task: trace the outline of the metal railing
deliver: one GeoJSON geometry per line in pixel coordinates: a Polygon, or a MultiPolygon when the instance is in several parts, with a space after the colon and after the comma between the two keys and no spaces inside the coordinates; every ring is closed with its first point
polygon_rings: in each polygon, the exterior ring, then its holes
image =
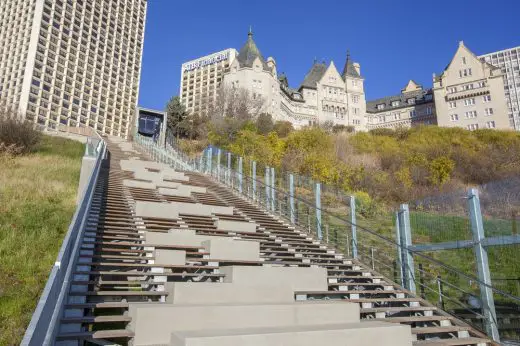
{"type": "Polygon", "coordinates": [[[88,180],[88,184],[81,198],[65,237],[44,289],[23,339],[21,345],[32,345],[37,346],[53,344],[57,334],[69,290],[73,270],[77,262],[82,239],[84,234],[91,205],[103,160],[106,156],[106,145],[100,136],[88,138],[85,152],[86,156],[96,157],[96,162],[88,180]]]}
{"type": "MultiPolygon", "coordinates": [[[[160,149],[150,149],[157,161],[168,162],[180,160],[171,166],[182,167],[182,163],[191,170],[206,174],[267,211],[292,223],[316,238],[326,242],[372,269],[458,318],[470,324],[496,341],[503,340],[520,340],[517,329],[512,332],[501,330],[502,326],[520,323],[520,308],[520,298],[501,290],[474,276],[445,263],[424,252],[415,250],[410,238],[410,212],[404,205],[381,228],[363,220],[356,221],[356,202],[354,198],[344,200],[339,213],[320,206],[321,202],[321,189],[319,183],[314,183],[313,199],[308,193],[303,197],[298,195],[293,184],[282,186],[278,184],[270,167],[262,166],[254,162],[250,163],[249,169],[244,169],[244,159],[211,147],[198,157],[189,157],[172,147],[168,147],[164,155],[160,149]],[[511,306],[506,317],[497,316],[494,306],[488,304],[490,298],[502,306],[511,306]],[[488,295],[487,299],[482,299],[484,293],[488,295]]],[[[293,179],[289,174],[289,183],[293,179]]]]}

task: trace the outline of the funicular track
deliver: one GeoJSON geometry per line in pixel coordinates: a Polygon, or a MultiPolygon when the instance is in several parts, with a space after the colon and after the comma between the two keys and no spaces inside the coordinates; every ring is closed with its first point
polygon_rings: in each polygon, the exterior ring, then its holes
{"type": "Polygon", "coordinates": [[[134,334],[125,327],[130,321],[127,311],[130,302],[164,302],[168,293],[164,289],[164,283],[156,280],[153,252],[149,250],[150,244],[143,245],[142,232],[166,232],[170,229],[183,228],[196,230],[196,234],[225,236],[260,242],[261,261],[206,260],[203,247],[192,246],[171,246],[156,244],[156,248],[186,250],[186,265],[161,265],[165,269],[161,276],[166,276],[168,281],[220,281],[219,266],[234,265],[246,265],[250,266],[271,265],[309,267],[317,266],[326,268],[328,273],[328,291],[296,292],[294,297],[299,300],[333,300],[359,303],[363,320],[377,320],[411,325],[413,333],[416,337],[415,345],[492,345],[485,335],[404,289],[357,261],[345,258],[333,249],[315,240],[305,232],[278,219],[206,176],[197,173],[185,172],[190,178],[190,184],[207,188],[207,193],[193,193],[191,197],[177,197],[161,195],[157,190],[124,186],[123,180],[133,178],[133,173],[121,170],[120,160],[136,157],[145,160],[150,159],[139,152],[124,152],[113,142],[108,141],[108,158],[102,167],[89,217],[88,228],[81,246],[80,258],[66,302],[65,314],[61,321],[58,340],[84,340],[97,343],[106,339],[118,344],[127,344],[134,334]],[[211,217],[180,214],[177,219],[143,218],[135,217],[134,206],[138,200],[160,202],[172,201],[234,207],[233,215],[214,215],[223,220],[253,221],[260,226],[255,234],[218,230],[211,217]]]}

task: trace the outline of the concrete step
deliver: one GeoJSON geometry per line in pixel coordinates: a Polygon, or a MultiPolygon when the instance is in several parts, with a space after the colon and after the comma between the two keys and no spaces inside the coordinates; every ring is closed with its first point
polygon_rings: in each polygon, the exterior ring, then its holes
{"type": "Polygon", "coordinates": [[[172,333],[170,346],[192,346],[196,345],[213,346],[246,346],[305,346],[328,345],[338,345],[338,340],[343,340],[342,344],[346,344],[346,339],[350,345],[380,346],[383,339],[385,346],[412,346],[412,341],[409,326],[395,325],[378,322],[359,323],[332,325],[261,328],[220,330],[216,331],[205,330],[190,332],[178,332],[172,333]]]}
{"type": "Polygon", "coordinates": [[[133,341],[134,345],[165,344],[169,342],[171,333],[177,331],[221,330],[234,329],[304,326],[312,327],[318,325],[359,323],[359,307],[355,304],[349,304],[341,305],[328,302],[314,302],[294,303],[283,304],[224,305],[205,305],[199,306],[181,305],[177,306],[168,304],[130,304],[129,315],[132,320],[128,327],[136,335],[133,341]]]}

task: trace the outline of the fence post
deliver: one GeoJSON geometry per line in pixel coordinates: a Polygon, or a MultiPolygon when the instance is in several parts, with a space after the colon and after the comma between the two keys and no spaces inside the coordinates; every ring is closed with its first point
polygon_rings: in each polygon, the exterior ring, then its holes
{"type": "Polygon", "coordinates": [[[217,181],[221,182],[221,150],[222,149],[218,148],[217,153],[217,181]]]}
{"type": "Polygon", "coordinates": [[[252,161],[252,197],[253,201],[256,201],[256,187],[257,189],[256,180],[256,161],[252,161]]]}
{"type": "MultiPolygon", "coordinates": [[[[358,257],[357,244],[357,238],[356,217],[356,205],[355,196],[351,195],[350,198],[351,220],[351,231],[352,253],[352,258],[356,259],[358,257]]],[[[349,246],[348,242],[347,244],[347,248],[349,246]]]]}
{"type": "Polygon", "coordinates": [[[275,176],[275,168],[273,167],[270,168],[271,177],[270,181],[271,189],[270,195],[271,201],[271,209],[274,213],[276,208],[276,204],[275,181],[276,183],[275,176]]]}
{"type": "Polygon", "coordinates": [[[200,155],[199,163],[199,167],[198,171],[201,173],[204,173],[204,168],[203,170],[204,162],[204,157],[206,153],[206,152],[205,150],[201,156],[200,155]]]}
{"type": "Polygon", "coordinates": [[[229,151],[227,154],[227,182],[228,186],[231,186],[231,154],[229,151]]]}
{"type": "Polygon", "coordinates": [[[473,237],[474,248],[477,264],[477,270],[478,278],[484,285],[480,284],[480,296],[483,313],[485,317],[484,323],[487,334],[493,338],[493,340],[499,342],[499,337],[493,293],[491,286],[491,280],[489,268],[488,257],[486,248],[482,245],[482,241],[485,237],[481,212],[479,194],[477,189],[470,189],[468,193],[468,207],[470,215],[471,228],[473,237]]]}
{"type": "Polygon", "coordinates": [[[265,171],[265,178],[264,176],[265,182],[265,192],[266,204],[265,206],[267,210],[270,208],[270,191],[269,182],[270,170],[268,166],[266,166],[265,171]]]}
{"type": "Polygon", "coordinates": [[[315,187],[315,200],[316,216],[317,236],[319,240],[323,240],[321,225],[322,227],[321,212],[321,184],[316,182],[315,187]]]}
{"type": "Polygon", "coordinates": [[[242,193],[243,179],[243,158],[241,157],[239,157],[238,167],[238,171],[239,189],[239,193],[242,193]]]}
{"type": "Polygon", "coordinates": [[[411,233],[409,213],[409,208],[407,204],[402,204],[400,208],[399,215],[399,220],[401,243],[401,251],[403,267],[405,278],[403,286],[407,289],[414,293],[416,292],[414,262],[412,254],[408,249],[412,244],[411,237],[411,233]]]}
{"type": "Polygon", "coordinates": [[[293,174],[289,174],[289,205],[290,211],[289,209],[290,220],[292,224],[295,224],[295,219],[294,190],[294,178],[293,174]]]}

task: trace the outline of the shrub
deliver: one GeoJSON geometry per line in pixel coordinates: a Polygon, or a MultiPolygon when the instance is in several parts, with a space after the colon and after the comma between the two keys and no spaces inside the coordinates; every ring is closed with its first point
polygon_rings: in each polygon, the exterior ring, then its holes
{"type": "Polygon", "coordinates": [[[34,124],[21,119],[17,113],[11,110],[5,109],[0,110],[0,152],[6,153],[12,155],[19,155],[33,151],[40,141],[41,137],[41,133],[35,129],[34,124]]]}

